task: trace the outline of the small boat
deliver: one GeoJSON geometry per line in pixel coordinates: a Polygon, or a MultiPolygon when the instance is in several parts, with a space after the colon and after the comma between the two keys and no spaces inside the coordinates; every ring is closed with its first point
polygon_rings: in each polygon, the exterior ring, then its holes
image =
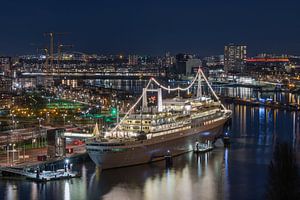
{"type": "Polygon", "coordinates": [[[199,142],[196,142],[194,150],[195,153],[202,153],[207,152],[213,150],[213,146],[211,141],[208,141],[203,143],[199,142]]]}
{"type": "Polygon", "coordinates": [[[27,179],[39,182],[45,182],[54,180],[58,180],[74,178],[80,177],[80,175],[78,173],[65,171],[64,169],[60,169],[55,172],[53,171],[44,171],[40,173],[37,172],[37,174],[32,174],[27,176],[27,179]]]}

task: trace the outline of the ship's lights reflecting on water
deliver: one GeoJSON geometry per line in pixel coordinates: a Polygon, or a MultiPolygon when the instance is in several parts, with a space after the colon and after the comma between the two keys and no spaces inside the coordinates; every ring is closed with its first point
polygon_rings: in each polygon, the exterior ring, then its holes
{"type": "Polygon", "coordinates": [[[224,179],[224,189],[223,193],[224,199],[229,199],[230,190],[229,175],[229,167],[228,160],[229,154],[228,156],[229,152],[228,154],[229,151],[227,147],[224,152],[224,168],[225,172],[224,179]]]}
{"type": "Polygon", "coordinates": [[[199,156],[197,156],[197,166],[198,176],[199,178],[202,174],[202,171],[201,160],[199,156]]]}
{"type": "Polygon", "coordinates": [[[149,200],[156,199],[181,199],[184,197],[187,199],[192,199],[193,197],[193,192],[195,185],[192,184],[190,180],[192,179],[191,174],[191,172],[189,166],[185,166],[181,171],[177,172],[171,169],[167,170],[165,170],[164,174],[157,176],[156,176],[152,179],[148,179],[145,184],[144,189],[144,194],[143,199],[149,200]]]}
{"type": "Polygon", "coordinates": [[[65,182],[64,193],[64,200],[70,200],[71,199],[70,194],[70,186],[68,181],[65,182]]]}
{"type": "Polygon", "coordinates": [[[18,199],[18,197],[17,186],[13,184],[12,185],[8,185],[7,188],[7,199],[18,199]]]}
{"type": "Polygon", "coordinates": [[[38,199],[38,188],[37,184],[32,184],[31,187],[31,193],[32,199],[38,199]]]}

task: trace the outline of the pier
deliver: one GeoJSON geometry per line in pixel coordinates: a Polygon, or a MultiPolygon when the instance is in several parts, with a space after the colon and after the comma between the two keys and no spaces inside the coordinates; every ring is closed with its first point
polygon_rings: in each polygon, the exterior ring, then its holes
{"type": "Polygon", "coordinates": [[[29,180],[31,180],[39,182],[44,182],[53,180],[57,180],[73,178],[80,177],[80,176],[78,173],[69,171],[68,169],[61,169],[54,171],[42,171],[40,172],[38,168],[36,171],[28,171],[25,169],[20,169],[9,167],[0,168],[0,172],[5,176],[5,175],[9,175],[22,176],[29,180]]]}
{"type": "Polygon", "coordinates": [[[300,105],[295,103],[289,103],[275,102],[275,101],[260,99],[262,100],[245,99],[237,97],[220,96],[220,99],[225,102],[228,103],[233,103],[243,105],[247,105],[255,107],[262,106],[274,109],[282,109],[292,111],[299,111],[300,109],[300,105]]]}
{"type": "Polygon", "coordinates": [[[30,180],[41,182],[53,180],[66,179],[80,177],[79,173],[72,171],[73,164],[78,162],[87,158],[86,152],[81,154],[77,154],[69,157],[59,158],[41,162],[28,162],[20,164],[9,166],[4,166],[0,167],[0,174],[3,176],[20,176],[30,180]]]}

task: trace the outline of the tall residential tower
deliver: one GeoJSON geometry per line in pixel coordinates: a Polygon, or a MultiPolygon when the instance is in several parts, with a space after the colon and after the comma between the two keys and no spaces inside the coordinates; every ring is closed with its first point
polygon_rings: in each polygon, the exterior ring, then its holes
{"type": "Polygon", "coordinates": [[[224,69],[226,73],[231,72],[235,73],[239,73],[243,72],[244,67],[246,62],[247,54],[247,46],[243,45],[229,44],[230,45],[226,45],[224,49],[224,69]]]}

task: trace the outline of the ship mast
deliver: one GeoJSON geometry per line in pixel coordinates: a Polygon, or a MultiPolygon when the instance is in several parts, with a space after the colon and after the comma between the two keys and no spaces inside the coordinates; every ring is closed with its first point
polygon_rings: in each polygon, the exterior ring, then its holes
{"type": "Polygon", "coordinates": [[[170,86],[166,87],[159,83],[155,78],[151,78],[144,89],[141,95],[135,103],[128,111],[125,115],[110,132],[107,133],[111,136],[113,133],[117,131],[119,127],[128,116],[140,102],[141,101],[142,101],[141,112],[141,131],[142,129],[142,110],[147,109],[148,104],[147,99],[147,92],[149,91],[154,92],[158,92],[158,105],[157,103],[158,108],[158,112],[162,112],[163,108],[162,103],[162,89],[163,89],[169,92],[174,91],[188,91],[195,83],[198,79],[197,98],[201,98],[202,96],[202,87],[201,81],[202,76],[205,82],[208,86],[214,97],[220,104],[223,110],[227,110],[224,105],[223,105],[214,91],[200,67],[194,79],[193,80],[187,87],[183,88],[179,87],[179,86],[175,88],[170,88],[170,86]],[[151,83],[155,83],[158,87],[158,89],[148,89],[151,84],[151,83]]]}
{"type": "Polygon", "coordinates": [[[202,89],[201,80],[201,76],[199,73],[198,77],[198,81],[197,94],[197,98],[201,99],[202,97],[202,89]]]}

